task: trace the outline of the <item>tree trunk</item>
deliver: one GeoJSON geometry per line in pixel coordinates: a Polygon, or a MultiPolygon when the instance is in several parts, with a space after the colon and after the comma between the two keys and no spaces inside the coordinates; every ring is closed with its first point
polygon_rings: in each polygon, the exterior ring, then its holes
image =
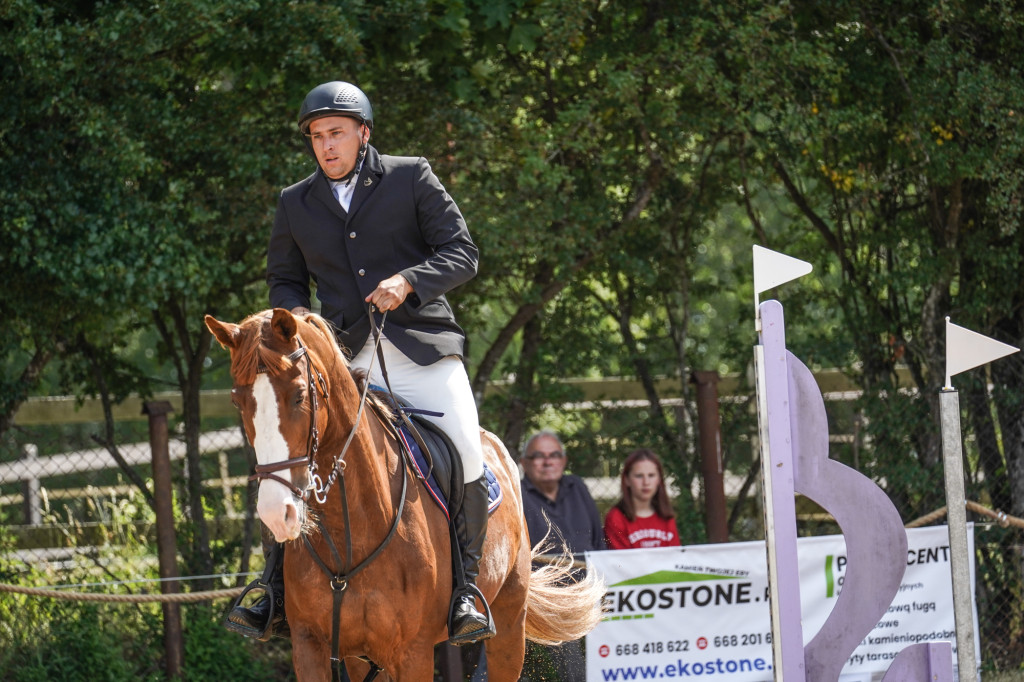
{"type": "Polygon", "coordinates": [[[535,395],[537,356],[541,341],[541,322],[537,317],[533,317],[523,326],[522,346],[514,384],[512,390],[512,395],[500,426],[503,441],[515,457],[519,454],[516,451],[525,436],[526,418],[531,411],[530,401],[535,395]]]}
{"type": "Polygon", "coordinates": [[[37,345],[36,351],[23,370],[15,384],[17,388],[11,396],[4,398],[0,412],[0,435],[4,434],[11,426],[16,413],[27,397],[31,390],[35,388],[38,383],[43,370],[53,356],[53,350],[41,348],[37,345]]]}
{"type": "MultiPolygon", "coordinates": [[[[200,394],[204,362],[209,352],[212,336],[205,325],[199,325],[200,330],[197,338],[193,339],[190,333],[189,319],[183,299],[166,303],[166,310],[172,322],[172,326],[168,326],[157,310],[153,312],[155,321],[175,366],[183,403],[182,414],[186,452],[185,461],[187,513],[192,524],[192,538],[188,569],[192,574],[211,575],[213,571],[213,564],[208,527],[204,511],[203,476],[201,466],[200,438],[201,432],[200,394]]],[[[203,579],[195,587],[200,590],[211,589],[213,579],[203,579]]]]}

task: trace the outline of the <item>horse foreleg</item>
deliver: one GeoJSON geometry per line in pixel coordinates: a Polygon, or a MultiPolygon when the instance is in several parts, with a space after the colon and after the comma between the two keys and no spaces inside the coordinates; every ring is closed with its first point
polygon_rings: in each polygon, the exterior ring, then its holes
{"type": "Polygon", "coordinates": [[[322,638],[302,634],[293,626],[292,631],[292,661],[298,682],[330,682],[332,675],[332,669],[328,642],[322,638]]]}

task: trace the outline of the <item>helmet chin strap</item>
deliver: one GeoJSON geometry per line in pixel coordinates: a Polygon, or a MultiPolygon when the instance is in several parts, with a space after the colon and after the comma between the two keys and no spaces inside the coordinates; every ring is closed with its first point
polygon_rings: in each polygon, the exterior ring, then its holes
{"type": "Polygon", "coordinates": [[[359,159],[352,169],[348,173],[343,176],[339,178],[331,178],[331,182],[342,182],[348,185],[356,174],[359,168],[359,159]]]}

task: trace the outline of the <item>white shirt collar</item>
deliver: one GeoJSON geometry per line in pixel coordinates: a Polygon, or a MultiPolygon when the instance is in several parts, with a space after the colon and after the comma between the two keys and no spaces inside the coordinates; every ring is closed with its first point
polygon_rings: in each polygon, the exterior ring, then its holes
{"type": "Polygon", "coordinates": [[[356,185],[363,164],[361,162],[353,176],[346,181],[339,181],[329,180],[332,191],[337,198],[342,207],[346,212],[349,210],[356,185]]]}

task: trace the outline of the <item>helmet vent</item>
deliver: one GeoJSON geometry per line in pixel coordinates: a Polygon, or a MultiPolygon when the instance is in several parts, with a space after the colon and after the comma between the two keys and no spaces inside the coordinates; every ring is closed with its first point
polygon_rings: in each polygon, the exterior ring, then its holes
{"type": "Polygon", "coordinates": [[[334,99],[334,104],[356,104],[359,100],[352,93],[344,91],[337,93],[334,99]]]}

